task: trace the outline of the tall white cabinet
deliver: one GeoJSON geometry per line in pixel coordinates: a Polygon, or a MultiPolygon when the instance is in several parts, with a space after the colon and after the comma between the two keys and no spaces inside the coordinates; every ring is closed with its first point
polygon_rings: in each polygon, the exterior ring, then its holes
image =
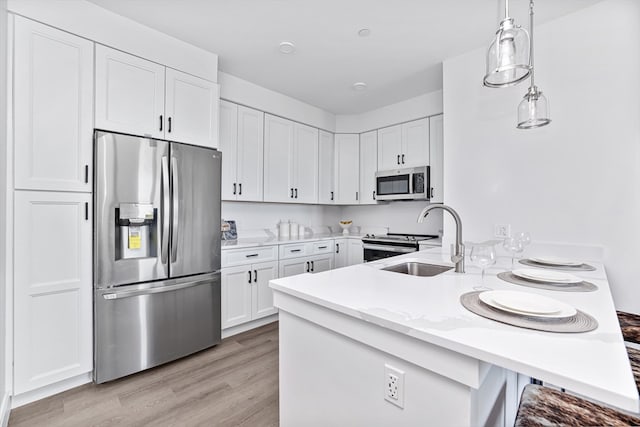
{"type": "Polygon", "coordinates": [[[336,198],[336,204],[358,204],[360,195],[359,180],[359,166],[360,146],[358,134],[336,134],[335,139],[335,176],[336,198]]]}
{"type": "Polygon", "coordinates": [[[444,151],[443,114],[430,117],[430,143],[429,147],[430,153],[430,201],[433,203],[444,203],[444,193],[443,189],[444,183],[443,175],[444,151]]]}
{"type": "Polygon", "coordinates": [[[375,174],[377,171],[377,131],[371,131],[366,133],[360,134],[360,175],[359,179],[360,191],[359,204],[376,204],[376,185],[375,174]]]}
{"type": "Polygon", "coordinates": [[[319,133],[319,164],[318,173],[319,185],[318,200],[319,204],[335,204],[335,180],[334,173],[335,169],[334,164],[334,157],[335,153],[334,142],[335,134],[320,130],[319,133]]]}
{"type": "Polygon", "coordinates": [[[14,116],[14,257],[14,396],[54,383],[92,371],[92,285],[91,266],[92,226],[91,219],[93,99],[93,42],[17,16],[15,20],[13,87],[14,116]]]}

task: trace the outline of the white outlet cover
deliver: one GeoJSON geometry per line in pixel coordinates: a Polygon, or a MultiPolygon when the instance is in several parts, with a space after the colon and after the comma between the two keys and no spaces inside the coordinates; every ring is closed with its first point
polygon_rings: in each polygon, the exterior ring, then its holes
{"type": "Polygon", "coordinates": [[[510,236],[511,234],[511,225],[509,224],[494,224],[494,237],[499,238],[506,238],[510,236]]]}
{"type": "Polygon", "coordinates": [[[404,408],[404,383],[405,375],[404,371],[398,369],[390,365],[386,364],[384,366],[384,386],[383,391],[385,400],[401,408],[404,408]],[[395,397],[390,390],[393,382],[395,382],[395,388],[397,392],[395,397]]]}

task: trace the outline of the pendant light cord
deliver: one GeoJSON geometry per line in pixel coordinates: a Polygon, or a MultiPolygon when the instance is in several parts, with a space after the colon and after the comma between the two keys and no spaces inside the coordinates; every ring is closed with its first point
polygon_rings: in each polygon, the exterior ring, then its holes
{"type": "Polygon", "coordinates": [[[530,65],[531,69],[530,76],[531,88],[535,87],[534,76],[534,17],[534,4],[533,0],[530,0],[529,6],[530,6],[529,10],[530,14],[529,19],[530,17],[529,25],[530,23],[530,65]]]}
{"type": "Polygon", "coordinates": [[[505,18],[506,20],[509,16],[509,4],[508,6],[509,0],[505,0],[505,18]]]}

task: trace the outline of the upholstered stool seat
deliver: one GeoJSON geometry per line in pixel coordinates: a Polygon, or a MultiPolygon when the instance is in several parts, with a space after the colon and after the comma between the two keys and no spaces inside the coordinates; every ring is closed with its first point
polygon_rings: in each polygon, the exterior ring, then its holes
{"type": "Polygon", "coordinates": [[[624,340],[631,343],[640,344],[640,315],[625,312],[617,311],[618,319],[623,336],[624,340]]]}
{"type": "Polygon", "coordinates": [[[532,384],[526,386],[523,392],[514,427],[571,426],[640,426],[640,418],[632,416],[598,404],[546,387],[532,384]]]}

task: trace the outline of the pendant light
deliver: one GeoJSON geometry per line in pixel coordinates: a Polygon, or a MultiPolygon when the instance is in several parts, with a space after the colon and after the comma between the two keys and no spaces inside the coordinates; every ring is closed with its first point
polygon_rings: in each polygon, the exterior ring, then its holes
{"type": "Polygon", "coordinates": [[[530,80],[530,85],[523,99],[518,106],[518,120],[517,129],[529,129],[541,127],[549,124],[551,121],[549,113],[548,101],[541,91],[535,86],[534,75],[534,44],[533,31],[534,21],[533,0],[530,0],[529,14],[530,20],[530,63],[531,67],[530,80]]]}
{"type": "Polygon", "coordinates": [[[486,74],[483,80],[483,84],[488,87],[496,88],[512,86],[522,81],[527,78],[530,72],[529,43],[529,35],[527,31],[519,26],[515,25],[513,18],[509,17],[509,0],[505,0],[505,18],[501,21],[495,37],[488,50],[486,61],[486,74]]]}

